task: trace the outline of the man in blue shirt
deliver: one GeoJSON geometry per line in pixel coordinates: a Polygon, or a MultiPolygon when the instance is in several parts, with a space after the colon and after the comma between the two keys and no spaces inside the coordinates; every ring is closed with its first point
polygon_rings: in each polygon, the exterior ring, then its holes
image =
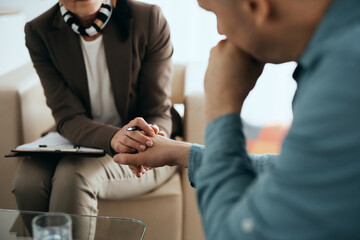
{"type": "MultiPolygon", "coordinates": [[[[198,0],[200,6],[215,13],[218,19],[218,29],[228,37],[212,50],[205,79],[206,111],[207,125],[205,137],[205,147],[166,139],[158,136],[154,138],[154,146],[139,154],[119,154],[113,158],[118,163],[150,166],[177,165],[188,167],[190,181],[197,189],[197,197],[207,239],[285,239],[313,240],[326,239],[360,239],[360,51],[360,0],[198,0]],[[298,86],[293,102],[294,121],[284,141],[280,155],[250,155],[246,151],[241,119],[239,114],[246,97],[255,84],[266,62],[278,63],[295,60],[299,65],[293,74],[298,86]]],[[[139,170],[138,177],[144,173],[139,170]]]]}

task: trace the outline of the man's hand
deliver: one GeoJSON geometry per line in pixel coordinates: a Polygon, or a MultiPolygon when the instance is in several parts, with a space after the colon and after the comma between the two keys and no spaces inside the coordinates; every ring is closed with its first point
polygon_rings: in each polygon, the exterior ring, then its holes
{"type": "Polygon", "coordinates": [[[264,64],[258,62],[249,55],[238,48],[227,40],[219,41],[219,44],[211,50],[208,68],[206,73],[204,82],[206,101],[206,113],[207,121],[209,122],[218,117],[230,113],[240,113],[242,108],[243,103],[248,94],[253,88],[263,69],[264,64]]]}
{"type": "MultiPolygon", "coordinates": [[[[188,157],[191,146],[191,144],[183,142],[177,141],[172,140],[159,135],[157,135],[151,138],[154,144],[153,146],[144,151],[139,152],[135,154],[123,153],[116,154],[114,157],[114,161],[120,164],[130,165],[137,166],[143,166],[152,168],[166,166],[166,165],[170,166],[179,165],[187,168],[188,162],[188,157]]],[[[141,177],[143,173],[140,168],[138,170],[131,168],[137,177],[141,177]]]]}
{"type": "Polygon", "coordinates": [[[117,153],[133,153],[138,152],[145,151],[147,147],[150,147],[154,144],[150,138],[151,136],[155,136],[156,134],[153,128],[142,118],[136,118],[131,121],[117,132],[113,137],[111,141],[111,146],[113,150],[117,153]],[[143,131],[127,131],[126,128],[135,126],[139,127],[143,131]]]}

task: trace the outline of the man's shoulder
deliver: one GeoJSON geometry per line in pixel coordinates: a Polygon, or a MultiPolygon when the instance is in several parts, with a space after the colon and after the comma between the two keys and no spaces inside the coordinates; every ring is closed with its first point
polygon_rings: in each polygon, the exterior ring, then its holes
{"type": "Polygon", "coordinates": [[[323,108],[324,104],[327,106],[338,106],[342,105],[351,106],[357,106],[360,102],[360,95],[357,93],[360,86],[359,76],[360,78],[360,70],[359,66],[360,58],[360,45],[358,41],[360,38],[360,24],[348,26],[338,30],[330,35],[315,47],[312,48],[313,52],[312,61],[306,63],[303,73],[300,61],[300,78],[298,79],[298,86],[295,103],[303,102],[307,104],[304,109],[315,108],[323,108]]]}
{"type": "Polygon", "coordinates": [[[338,79],[340,75],[346,77],[347,80],[360,76],[360,68],[357,66],[360,61],[360,46],[359,42],[360,36],[360,23],[338,30],[335,33],[331,35],[315,48],[313,50],[316,52],[310,66],[312,74],[310,75],[316,77],[316,81],[320,81],[322,79],[329,83],[332,78],[335,81],[343,81],[344,79],[338,79]]]}
{"type": "MultiPolygon", "coordinates": [[[[338,33],[328,41],[325,43],[324,47],[326,51],[325,55],[329,58],[339,58],[339,64],[344,64],[348,60],[360,60],[360,46],[359,42],[360,38],[360,21],[359,23],[348,26],[341,31],[338,31],[338,33]]],[[[360,72],[360,67],[359,70],[360,72]]]]}

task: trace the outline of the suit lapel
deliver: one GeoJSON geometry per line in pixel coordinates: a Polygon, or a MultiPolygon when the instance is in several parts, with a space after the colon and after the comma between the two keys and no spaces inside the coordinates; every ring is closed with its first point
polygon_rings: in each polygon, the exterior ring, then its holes
{"type": "Polygon", "coordinates": [[[54,53],[55,58],[57,62],[61,69],[61,73],[72,91],[75,95],[79,96],[89,116],[91,116],[90,100],[88,86],[85,63],[84,60],[80,43],[79,35],[73,32],[63,19],[59,10],[54,19],[53,26],[54,30],[48,33],[49,38],[51,46],[51,49],[54,53]]]}
{"type": "Polygon", "coordinates": [[[124,42],[120,40],[114,18],[112,18],[104,29],[103,34],[104,45],[107,64],[111,81],[115,103],[117,109],[123,124],[125,124],[128,120],[128,110],[131,74],[132,50],[132,26],[133,20],[131,19],[129,20],[130,26],[130,31],[129,38],[124,42]]]}

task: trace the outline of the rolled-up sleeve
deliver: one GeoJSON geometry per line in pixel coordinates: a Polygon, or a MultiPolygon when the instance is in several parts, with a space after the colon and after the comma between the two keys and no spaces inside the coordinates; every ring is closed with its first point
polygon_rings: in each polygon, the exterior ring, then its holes
{"type": "MultiPolygon", "coordinates": [[[[203,161],[204,152],[205,150],[205,146],[197,144],[193,144],[191,148],[189,153],[188,168],[188,177],[190,184],[192,187],[196,187],[196,180],[195,175],[197,171],[200,167],[203,161]]],[[[256,174],[260,174],[263,173],[271,168],[279,157],[279,154],[253,154],[249,153],[248,156],[251,162],[252,167],[256,174]]]]}
{"type": "Polygon", "coordinates": [[[201,165],[205,148],[204,146],[196,144],[193,144],[191,148],[189,153],[188,170],[188,176],[191,186],[194,187],[196,186],[195,181],[195,174],[197,170],[201,165]]]}

